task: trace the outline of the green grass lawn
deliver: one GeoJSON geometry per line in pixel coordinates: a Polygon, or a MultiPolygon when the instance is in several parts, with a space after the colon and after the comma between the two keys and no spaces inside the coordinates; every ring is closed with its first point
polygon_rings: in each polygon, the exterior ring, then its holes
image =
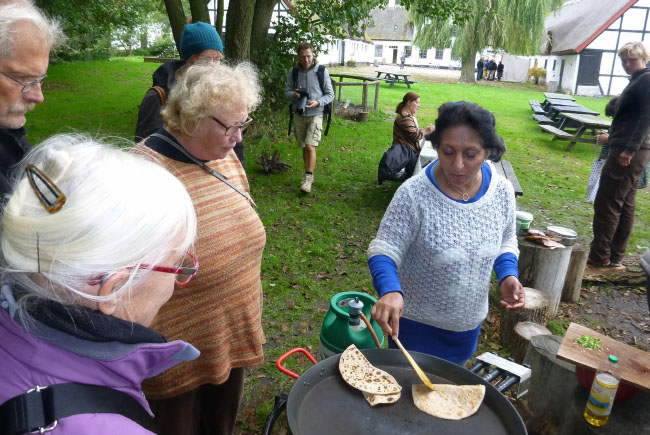
{"type": "MultiPolygon", "coordinates": [[[[392,142],[393,110],[407,89],[401,84],[389,89],[387,84],[381,84],[378,111],[372,114],[368,123],[357,123],[334,117],[329,135],[319,145],[313,194],[306,196],[297,189],[303,172],[302,154],[287,132],[286,110],[278,111],[273,125],[257,126],[249,130],[246,143],[247,167],[252,194],[258,205],[257,210],[267,230],[267,243],[262,264],[264,298],[264,327],[267,338],[265,365],[252,371],[248,379],[246,397],[240,425],[241,433],[258,433],[273,403],[273,395],[292,386],[293,380],[277,372],[273,364],[279,355],[294,347],[306,347],[316,354],[320,327],[331,297],[338,292],[356,290],[374,294],[366,264],[366,249],[398,184],[389,182],[376,186],[378,161],[392,142]],[[254,160],[263,150],[279,149],[282,159],[293,166],[288,171],[273,175],[264,175],[254,160]]],[[[549,223],[578,230],[580,242],[588,243],[591,237],[592,206],[584,202],[587,180],[594,154],[593,145],[577,144],[571,152],[565,152],[566,142],[553,142],[550,135],[541,132],[532,118],[528,99],[544,100],[539,89],[528,85],[479,85],[429,83],[420,81],[412,88],[422,96],[418,118],[421,125],[434,122],[439,104],[448,101],[465,100],[477,103],[492,111],[497,118],[497,132],[503,136],[509,149],[504,158],[511,161],[524,192],[517,200],[518,208],[535,214],[533,227],[544,229],[549,223]]],[[[53,65],[44,89],[46,101],[28,115],[28,139],[34,144],[54,133],[75,131],[120,138],[122,145],[133,138],[138,106],[151,81],[151,74],[159,64],[144,63],[141,58],[53,65]]],[[[639,254],[650,242],[649,194],[642,189],[637,195],[637,219],[627,252],[639,254]]],[[[479,352],[487,348],[503,353],[497,338],[486,331],[481,333],[479,352]]],[[[608,99],[578,97],[577,102],[602,113],[608,99]]],[[[361,90],[349,88],[343,92],[343,99],[360,104],[361,90]]],[[[293,361],[292,367],[307,365],[293,361]]]]}

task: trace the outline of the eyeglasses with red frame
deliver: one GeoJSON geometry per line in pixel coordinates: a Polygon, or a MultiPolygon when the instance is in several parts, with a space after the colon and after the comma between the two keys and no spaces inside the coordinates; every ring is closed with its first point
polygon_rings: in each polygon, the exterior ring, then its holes
{"type": "MultiPolygon", "coordinates": [[[[180,266],[173,267],[156,265],[141,264],[138,268],[158,272],[176,274],[175,283],[180,286],[187,286],[197,274],[199,267],[199,263],[196,257],[192,254],[188,252],[185,256],[183,262],[180,266]]],[[[103,285],[105,281],[109,278],[111,274],[107,274],[91,278],[88,282],[89,285],[103,285]]]]}

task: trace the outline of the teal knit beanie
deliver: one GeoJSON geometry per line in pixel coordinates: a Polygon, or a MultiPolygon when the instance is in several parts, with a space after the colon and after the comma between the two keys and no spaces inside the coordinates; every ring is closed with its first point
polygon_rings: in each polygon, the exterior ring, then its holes
{"type": "Polygon", "coordinates": [[[214,28],[210,24],[203,22],[198,22],[185,25],[182,35],[180,52],[182,60],[186,60],[196,54],[208,49],[212,49],[217,50],[223,53],[223,47],[221,39],[214,28]]]}

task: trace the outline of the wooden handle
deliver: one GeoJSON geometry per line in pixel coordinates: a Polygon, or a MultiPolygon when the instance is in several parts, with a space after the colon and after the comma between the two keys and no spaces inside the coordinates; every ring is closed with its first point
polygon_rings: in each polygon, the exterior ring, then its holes
{"type": "MultiPolygon", "coordinates": [[[[401,343],[397,337],[393,337],[393,341],[395,342],[406,358],[410,365],[411,365],[418,375],[418,376],[422,381],[429,389],[433,390],[435,389],[433,385],[426,375],[401,343]]],[[[387,324],[389,334],[392,338],[392,328],[387,324]]]]}

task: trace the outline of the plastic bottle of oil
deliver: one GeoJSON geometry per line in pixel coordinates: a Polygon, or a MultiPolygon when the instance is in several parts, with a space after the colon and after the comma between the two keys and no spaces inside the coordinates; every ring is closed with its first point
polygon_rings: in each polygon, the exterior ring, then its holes
{"type": "Polygon", "coordinates": [[[603,362],[596,373],[584,412],[584,418],[590,425],[598,427],[605,425],[609,418],[616,393],[620,382],[621,372],[618,362],[618,358],[614,355],[610,355],[607,361],[603,362]]]}

